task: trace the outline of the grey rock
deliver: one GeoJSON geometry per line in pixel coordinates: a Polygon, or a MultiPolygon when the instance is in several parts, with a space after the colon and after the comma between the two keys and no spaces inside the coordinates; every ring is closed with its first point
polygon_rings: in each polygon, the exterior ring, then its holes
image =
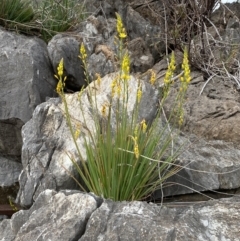
{"type": "Polygon", "coordinates": [[[54,96],[54,90],[56,83],[54,79],[47,53],[47,46],[42,40],[35,38],[23,36],[13,32],[8,32],[0,28],[0,110],[0,153],[6,155],[19,157],[21,154],[21,147],[22,143],[21,134],[21,128],[23,124],[31,118],[33,111],[37,105],[45,101],[46,97],[54,96]]]}
{"type": "Polygon", "coordinates": [[[164,241],[169,240],[188,241],[197,240],[195,241],[233,240],[239,241],[239,228],[238,223],[240,219],[239,214],[240,201],[238,197],[237,201],[233,199],[228,200],[212,201],[202,204],[190,206],[182,206],[170,208],[142,202],[130,202],[114,203],[110,201],[105,201],[91,216],[87,224],[85,232],[79,241],[101,240],[104,241],[126,241],[130,240],[143,241],[164,241]]]}
{"type": "Polygon", "coordinates": [[[28,210],[22,210],[14,214],[10,220],[3,220],[0,224],[0,241],[44,240],[61,241],[71,240],[88,241],[92,240],[113,241],[126,241],[130,240],[143,241],[153,240],[159,241],[174,240],[182,241],[191,240],[201,241],[230,240],[239,241],[240,201],[239,196],[227,199],[214,200],[190,205],[189,203],[176,203],[156,204],[136,201],[130,202],[115,202],[108,200],[95,199],[92,195],[80,193],[75,191],[65,190],[58,192],[51,190],[46,190],[39,195],[34,205],[28,210]]]}
{"type": "MultiPolygon", "coordinates": [[[[14,156],[19,158],[18,159],[20,160],[21,150],[22,146],[22,142],[21,129],[24,123],[23,121],[17,118],[10,118],[8,119],[0,120],[0,153],[4,154],[9,157],[9,158],[14,156]]],[[[0,107],[0,111],[1,113],[1,109],[0,107]]],[[[14,103],[13,106],[14,108],[14,103]]]]}
{"type": "Polygon", "coordinates": [[[102,52],[100,52],[97,54],[93,53],[89,58],[89,66],[88,64],[89,75],[91,78],[92,79],[96,79],[96,74],[99,74],[100,76],[104,76],[107,74],[114,72],[115,69],[114,64],[111,60],[106,57],[102,52]]]}
{"type": "MultiPolygon", "coordinates": [[[[239,188],[240,186],[240,163],[239,165],[240,152],[238,148],[234,148],[234,144],[218,140],[207,141],[200,139],[193,135],[189,135],[188,137],[181,136],[179,139],[178,145],[183,145],[184,147],[175,164],[176,164],[183,168],[173,176],[172,176],[164,183],[163,194],[165,196],[172,196],[182,194],[199,192],[211,190],[223,190],[239,188]]],[[[155,198],[159,199],[162,195],[162,191],[157,191],[155,194],[155,198]]]]}
{"type": "MultiPolygon", "coordinates": [[[[168,196],[212,190],[225,189],[232,189],[240,187],[239,177],[240,173],[239,171],[240,167],[239,162],[240,154],[238,144],[240,136],[238,131],[239,115],[238,109],[239,103],[238,93],[232,90],[232,83],[214,77],[203,89],[205,82],[202,73],[198,72],[191,72],[192,79],[186,93],[186,101],[184,105],[184,122],[182,129],[185,134],[180,135],[175,141],[176,148],[182,145],[183,147],[180,152],[176,164],[183,168],[182,170],[167,180],[163,192],[164,196],[168,196]],[[202,95],[199,94],[203,88],[202,95]]],[[[165,114],[169,117],[172,109],[172,105],[179,91],[179,81],[177,80],[172,86],[169,96],[164,105],[165,114]]],[[[166,60],[162,60],[153,67],[157,77],[157,85],[161,87],[163,83],[164,74],[166,66],[166,60]]],[[[162,195],[162,190],[156,191],[154,197],[159,199],[162,195]]],[[[181,63],[181,56],[176,55],[177,62],[181,63]]]]}
{"type": "Polygon", "coordinates": [[[11,228],[11,220],[9,219],[4,219],[4,220],[0,222],[0,241],[14,241],[15,236],[11,228]]]}
{"type": "Polygon", "coordinates": [[[4,237],[8,238],[7,234],[14,234],[14,239],[5,239],[8,240],[13,240],[17,241],[26,240],[53,240],[76,240],[81,237],[84,232],[86,224],[91,214],[97,207],[97,201],[92,196],[72,191],[55,193],[57,192],[50,190],[46,190],[41,193],[36,201],[29,210],[22,210],[16,213],[12,216],[11,221],[8,220],[4,222],[0,223],[0,230],[5,228],[5,233],[0,232],[0,240],[5,240],[4,237]]]}
{"type": "Polygon", "coordinates": [[[12,160],[10,159],[0,155],[0,185],[1,187],[6,186],[10,186],[17,182],[18,182],[18,177],[22,170],[22,164],[19,162],[14,161],[16,160],[12,160]]]}
{"type": "Polygon", "coordinates": [[[53,96],[56,82],[53,77],[47,51],[46,45],[41,39],[27,37],[19,35],[13,32],[8,32],[4,30],[0,29],[0,44],[1,76],[0,80],[1,94],[0,104],[1,108],[0,117],[1,120],[7,120],[13,118],[19,119],[25,123],[27,121],[31,118],[33,111],[38,104],[43,102],[48,97],[53,96]]]}
{"type": "Polygon", "coordinates": [[[81,41],[76,38],[62,34],[58,34],[53,37],[48,44],[48,49],[49,57],[53,66],[56,75],[57,73],[57,68],[61,59],[63,58],[64,64],[64,76],[68,77],[66,78],[68,79],[64,82],[66,83],[66,88],[70,90],[76,91],[80,90],[82,86],[86,85],[85,76],[84,71],[82,67],[82,62],[80,58],[79,57],[79,49],[81,41]]]}
{"type": "Polygon", "coordinates": [[[128,48],[131,60],[131,70],[134,72],[138,72],[142,73],[152,68],[154,60],[152,55],[146,44],[143,40],[143,39],[139,37],[128,42],[127,47],[128,48]]]}
{"type": "MultiPolygon", "coordinates": [[[[78,164],[81,161],[77,151],[64,116],[64,106],[59,99],[50,99],[49,101],[38,106],[35,110],[32,119],[23,126],[22,131],[23,140],[22,157],[23,170],[20,176],[20,189],[18,193],[17,201],[23,206],[30,206],[40,193],[47,189],[73,189],[77,188],[76,182],[72,178],[69,173],[78,178],[77,172],[69,156],[73,156],[78,164]]],[[[75,130],[81,126],[81,134],[77,141],[83,160],[86,160],[85,146],[85,139],[89,141],[88,129],[94,135],[95,131],[94,116],[96,115],[102,116],[101,109],[103,105],[110,102],[112,91],[111,83],[116,76],[116,74],[110,74],[101,79],[100,84],[93,82],[83,91],[79,99],[79,93],[70,94],[66,95],[70,115],[73,119],[73,129],[75,130]],[[97,95],[93,100],[93,105],[89,100],[89,95],[97,95]],[[82,104],[81,108],[79,103],[82,104]]],[[[158,91],[153,88],[150,84],[140,80],[142,85],[142,96],[139,111],[139,120],[146,119],[146,121],[152,121],[156,114],[158,99],[158,91]]],[[[136,97],[138,86],[138,80],[132,76],[128,83],[129,98],[128,105],[128,115],[131,116],[136,104],[136,97]]],[[[114,110],[118,102],[116,97],[112,103],[113,115],[117,114],[114,110]]],[[[112,125],[114,129],[114,123],[112,125]]]]}

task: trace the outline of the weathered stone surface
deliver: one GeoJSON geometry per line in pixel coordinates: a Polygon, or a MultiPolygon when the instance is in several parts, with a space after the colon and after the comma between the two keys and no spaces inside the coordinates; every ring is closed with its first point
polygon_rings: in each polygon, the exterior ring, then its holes
{"type": "Polygon", "coordinates": [[[131,70],[134,72],[138,72],[142,73],[152,68],[154,60],[152,55],[146,44],[143,40],[143,39],[139,37],[130,41],[129,42],[127,46],[130,55],[131,61],[131,70]]]}
{"type": "MultiPolygon", "coordinates": [[[[184,145],[184,149],[182,149],[182,153],[179,157],[177,164],[183,167],[180,172],[168,179],[163,192],[165,196],[169,196],[195,192],[196,191],[202,191],[224,189],[231,189],[240,187],[239,177],[240,161],[239,163],[240,154],[238,146],[240,138],[239,131],[239,98],[238,93],[234,88],[233,82],[223,80],[214,78],[206,85],[203,75],[199,72],[192,71],[192,80],[188,88],[186,99],[184,106],[184,117],[185,121],[182,128],[186,134],[179,136],[177,143],[184,145]]],[[[167,116],[170,116],[172,106],[179,90],[179,79],[172,87],[169,97],[164,104],[164,109],[167,116]]],[[[157,77],[157,85],[162,87],[164,75],[167,67],[166,60],[162,60],[153,67],[157,77]]],[[[161,191],[157,191],[154,196],[158,198],[162,195],[161,191]]],[[[181,62],[181,55],[176,54],[177,63],[181,62]]]]}
{"type": "Polygon", "coordinates": [[[6,186],[10,186],[17,182],[18,182],[18,177],[22,170],[22,164],[19,162],[14,161],[16,160],[10,160],[10,158],[5,158],[5,157],[0,155],[0,185],[1,187],[6,186]]]}
{"type": "Polygon", "coordinates": [[[109,200],[102,200],[87,194],[71,191],[66,191],[56,192],[52,190],[46,190],[40,194],[33,206],[28,210],[22,210],[14,214],[11,219],[0,222],[0,241],[46,240],[59,241],[73,240],[86,241],[94,240],[113,241],[127,241],[131,240],[142,241],[154,240],[159,241],[164,241],[168,240],[181,241],[191,240],[202,241],[229,240],[239,241],[240,201],[239,197],[210,201],[191,205],[182,203],[179,205],[172,203],[160,205],[150,203],[134,201],[135,202],[113,202],[109,200]]]}
{"type": "Polygon", "coordinates": [[[0,109],[0,120],[7,120],[13,118],[21,119],[24,123],[30,119],[33,111],[38,104],[45,101],[46,97],[53,96],[54,92],[55,81],[52,75],[50,63],[49,63],[46,45],[41,39],[27,37],[0,29],[0,58],[1,62],[0,83],[1,90],[0,109]]]}
{"type": "Polygon", "coordinates": [[[57,67],[61,59],[63,58],[64,64],[64,74],[67,78],[66,83],[66,88],[71,90],[76,91],[80,90],[82,86],[86,85],[84,71],[82,67],[82,62],[80,58],[78,57],[79,55],[79,51],[80,41],[73,37],[61,34],[57,34],[59,35],[54,36],[48,44],[48,49],[49,57],[54,68],[55,73],[57,74],[57,67]]]}
{"type": "MultiPolygon", "coordinates": [[[[185,137],[183,136],[179,137],[178,145],[184,145],[182,152],[177,161],[176,164],[182,166],[182,170],[167,180],[164,186],[163,191],[164,196],[172,196],[182,194],[213,190],[222,190],[240,188],[240,151],[238,148],[234,148],[234,144],[218,140],[207,141],[200,139],[193,135],[189,135],[185,137]]],[[[162,194],[161,190],[155,193],[155,198],[160,198],[162,194]]]]}
{"type": "Polygon", "coordinates": [[[176,240],[180,241],[193,240],[200,241],[229,240],[234,240],[239,241],[239,214],[240,200],[231,199],[230,200],[212,201],[199,205],[168,208],[164,206],[161,208],[157,205],[138,202],[124,203],[114,203],[106,200],[91,216],[89,220],[84,234],[78,241],[88,241],[92,240],[115,241],[119,240],[123,241],[134,240],[139,241],[152,240],[157,241],[176,240]]]}
{"type": "Polygon", "coordinates": [[[160,28],[159,25],[150,24],[152,23],[143,17],[136,11],[130,6],[129,5],[123,14],[123,20],[130,38],[133,39],[140,37],[141,37],[150,48],[152,54],[155,60],[156,59],[160,57],[158,56],[165,52],[165,45],[162,40],[160,42],[159,38],[162,32],[161,26],[160,28]]]}
{"type": "Polygon", "coordinates": [[[23,124],[31,118],[33,111],[37,105],[45,101],[46,97],[53,96],[56,81],[54,79],[51,70],[51,66],[48,57],[46,44],[42,40],[35,38],[23,36],[13,32],[10,32],[0,29],[0,153],[5,155],[20,157],[21,153],[22,140],[21,135],[21,128],[23,124]]]}
{"type": "Polygon", "coordinates": [[[1,223],[0,228],[5,232],[0,232],[0,240],[13,240],[17,241],[30,240],[43,240],[41,241],[50,240],[76,240],[81,237],[84,232],[86,224],[91,214],[97,207],[97,200],[95,200],[93,196],[72,191],[64,191],[56,193],[55,191],[47,190],[42,192],[32,207],[28,210],[22,210],[14,214],[11,220],[6,220],[1,223]],[[9,238],[14,236],[14,239],[9,238]]]}
{"type": "MultiPolygon", "coordinates": [[[[70,173],[77,177],[76,170],[69,157],[70,153],[74,158],[78,164],[81,160],[77,153],[76,148],[71,135],[64,116],[64,106],[59,99],[50,99],[49,101],[38,106],[34,112],[32,119],[23,126],[22,132],[23,140],[22,157],[23,171],[20,176],[20,189],[17,200],[22,206],[30,206],[40,193],[46,189],[52,189],[77,188],[76,183],[69,174],[70,173]]],[[[112,93],[111,83],[117,74],[110,74],[101,79],[100,85],[96,82],[92,82],[82,93],[79,100],[79,93],[66,95],[70,115],[73,121],[73,127],[75,131],[80,126],[81,134],[77,141],[81,151],[82,159],[86,159],[84,144],[84,138],[88,139],[88,129],[93,135],[95,132],[94,117],[97,113],[101,118],[102,114],[101,110],[103,105],[109,104],[112,93]],[[88,96],[94,96],[92,106],[88,96]]],[[[145,119],[146,121],[150,121],[155,117],[158,100],[158,92],[148,83],[141,81],[143,95],[142,96],[139,109],[139,120],[145,119]]],[[[138,80],[132,76],[128,82],[128,115],[131,116],[136,104],[136,98],[138,87],[138,80]]],[[[111,103],[113,115],[116,115],[117,98],[111,103]]],[[[113,127],[115,123],[111,123],[113,127]]]]}
{"type": "Polygon", "coordinates": [[[14,241],[15,236],[11,228],[11,220],[7,219],[4,219],[4,220],[0,222],[0,240],[3,241],[14,241]]]}
{"type": "MultiPolygon", "coordinates": [[[[194,70],[191,74],[192,79],[189,85],[186,95],[186,100],[184,106],[184,122],[182,130],[188,133],[193,133],[202,138],[213,140],[223,140],[229,142],[233,142],[238,145],[240,138],[240,109],[239,105],[240,99],[236,84],[234,80],[217,77],[214,77],[207,83],[202,73],[194,70]]],[[[178,93],[180,84],[178,79],[172,86],[170,94],[165,104],[165,110],[168,116],[170,115],[172,106],[178,93]]],[[[166,66],[166,60],[162,60],[153,67],[153,68],[157,75],[157,82],[158,86],[162,86],[166,66]]],[[[180,57],[178,63],[182,61],[180,57]]]]}

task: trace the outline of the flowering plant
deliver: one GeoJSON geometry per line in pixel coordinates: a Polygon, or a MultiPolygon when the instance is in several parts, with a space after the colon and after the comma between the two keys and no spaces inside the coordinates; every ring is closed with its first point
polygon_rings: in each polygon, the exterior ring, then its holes
{"type": "MultiPolygon", "coordinates": [[[[174,174],[177,169],[172,167],[178,153],[169,153],[168,148],[173,138],[170,132],[166,132],[166,128],[160,130],[158,126],[160,110],[152,124],[147,123],[145,119],[139,120],[139,110],[142,99],[142,85],[140,81],[138,82],[135,99],[136,106],[133,111],[132,115],[129,117],[127,108],[129,99],[130,63],[130,58],[128,53],[124,48],[124,42],[127,37],[127,34],[122,22],[120,15],[116,13],[117,19],[117,23],[116,27],[118,36],[117,41],[119,48],[119,70],[115,75],[111,82],[111,97],[109,103],[103,103],[100,108],[101,118],[97,113],[94,117],[94,122],[96,129],[96,133],[90,133],[90,144],[85,138],[85,145],[87,157],[86,162],[82,161],[80,167],[77,165],[75,160],[71,157],[84,183],[81,187],[86,191],[90,191],[104,198],[108,198],[116,201],[129,200],[142,200],[147,198],[157,189],[161,188],[164,181],[170,176],[174,174]],[[168,157],[163,161],[163,155],[168,157]],[[115,108],[113,113],[113,102],[115,108]],[[111,123],[115,123],[114,128],[111,123]]],[[[64,103],[67,121],[70,127],[71,133],[77,149],[79,150],[76,140],[81,134],[81,130],[77,129],[74,131],[63,91],[65,79],[63,76],[63,59],[59,64],[57,77],[59,81],[57,91],[62,98],[64,103]]],[[[172,59],[165,77],[165,96],[163,99],[167,96],[175,68],[175,59],[173,54],[172,59]]],[[[80,54],[79,56],[82,60],[85,71],[87,74],[87,57],[86,50],[83,44],[80,47],[80,54]]],[[[152,86],[156,83],[156,75],[154,71],[150,70],[151,75],[149,81],[152,86]]],[[[90,96],[92,105],[96,104],[94,92],[90,92],[90,96]]],[[[101,77],[97,74],[97,79],[94,83],[95,87],[101,84],[101,77]]],[[[189,70],[186,58],[183,64],[184,72],[189,70]]],[[[183,77],[182,83],[189,82],[188,72],[183,77]]],[[[78,155],[82,156],[80,150],[78,155]]],[[[97,109],[95,105],[93,108],[97,109]]],[[[84,117],[84,110],[82,114],[84,117]]]]}

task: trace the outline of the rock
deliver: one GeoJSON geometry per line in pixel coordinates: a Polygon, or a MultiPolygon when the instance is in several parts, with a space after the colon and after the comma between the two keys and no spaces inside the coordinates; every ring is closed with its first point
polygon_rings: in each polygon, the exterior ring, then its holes
{"type": "Polygon", "coordinates": [[[134,72],[138,72],[142,73],[150,69],[153,65],[154,60],[152,55],[149,50],[142,38],[138,37],[140,38],[136,38],[130,41],[129,42],[127,46],[130,55],[131,61],[131,70],[134,72]]]}
{"type": "MultiPolygon", "coordinates": [[[[22,131],[23,140],[22,157],[23,171],[20,176],[20,189],[18,194],[17,201],[23,206],[30,206],[40,193],[47,189],[53,189],[57,190],[66,188],[73,189],[78,187],[69,173],[78,178],[76,170],[68,155],[74,157],[77,163],[81,162],[64,116],[64,106],[59,99],[50,99],[49,101],[38,106],[35,110],[32,119],[23,126],[22,131]]],[[[102,106],[110,102],[112,92],[111,83],[117,74],[110,74],[101,79],[100,84],[93,82],[84,90],[79,99],[79,93],[66,95],[70,115],[73,119],[73,128],[76,130],[81,127],[81,134],[77,141],[83,160],[86,160],[85,148],[84,147],[85,143],[84,138],[89,139],[88,129],[93,135],[95,132],[94,117],[97,113],[101,116],[101,110],[102,106]],[[89,96],[93,94],[97,97],[92,99],[98,104],[90,105],[89,96]],[[82,104],[81,109],[78,103],[82,104]]],[[[143,94],[141,100],[139,110],[139,120],[145,119],[147,121],[152,121],[156,114],[158,99],[158,92],[148,83],[141,81],[143,94]]],[[[136,104],[136,97],[138,86],[138,80],[132,76],[128,82],[129,97],[128,106],[128,115],[131,116],[136,104]]],[[[116,97],[112,103],[113,115],[117,114],[113,111],[117,104],[116,97]]]]}
{"type": "MultiPolygon", "coordinates": [[[[188,135],[187,137],[179,136],[177,145],[174,147],[184,146],[178,159],[175,164],[184,167],[173,176],[172,176],[163,184],[163,193],[164,197],[182,194],[200,192],[212,190],[228,190],[235,189],[240,187],[240,171],[239,173],[240,165],[239,161],[240,156],[240,152],[238,148],[234,148],[234,144],[218,140],[205,141],[193,135],[188,135]]],[[[160,199],[162,195],[162,191],[158,190],[153,196],[153,199],[160,199]]]]}
{"type": "Polygon", "coordinates": [[[130,6],[128,6],[122,16],[125,25],[130,39],[134,39],[140,37],[143,39],[147,46],[151,46],[150,49],[151,53],[153,56],[154,60],[158,59],[161,54],[165,53],[165,45],[163,41],[162,42],[160,38],[162,31],[161,26],[160,28],[158,23],[158,25],[151,24],[151,22],[147,20],[143,17],[136,11],[130,6]]]}
{"type": "MultiPolygon", "coordinates": [[[[238,145],[240,139],[239,130],[240,126],[238,126],[240,115],[238,111],[239,101],[238,92],[234,91],[233,83],[216,78],[214,78],[206,84],[203,75],[199,72],[192,71],[192,79],[187,91],[184,107],[184,122],[182,129],[185,134],[180,135],[175,143],[176,147],[184,146],[180,153],[177,164],[184,168],[180,172],[168,179],[163,190],[164,196],[170,196],[195,192],[223,189],[232,189],[240,187],[239,177],[239,170],[240,166],[238,161],[240,157],[238,145]]],[[[164,109],[167,116],[170,116],[173,104],[179,90],[179,80],[173,85],[169,96],[164,105],[164,109]]],[[[166,67],[166,60],[162,60],[153,67],[157,77],[157,85],[161,87],[163,85],[164,71],[166,67]]],[[[161,198],[162,192],[157,190],[153,198],[161,198]]],[[[181,57],[176,54],[176,58],[181,57]]],[[[177,63],[182,62],[179,59],[177,63]]]]}
{"type": "Polygon", "coordinates": [[[22,164],[14,160],[10,160],[10,158],[5,158],[5,157],[0,155],[0,186],[2,187],[6,186],[10,186],[17,182],[18,182],[18,177],[22,170],[22,164]]]}
{"type": "Polygon", "coordinates": [[[117,240],[124,241],[132,240],[143,241],[154,240],[158,241],[173,240],[183,241],[188,240],[204,241],[223,240],[230,240],[239,241],[240,201],[239,197],[224,199],[214,200],[191,205],[187,203],[179,205],[175,203],[157,204],[136,201],[130,202],[114,202],[94,197],[90,194],[83,194],[78,192],[63,190],[58,192],[51,190],[46,190],[41,193],[32,207],[28,210],[22,210],[14,214],[11,219],[0,222],[0,240],[8,241],[12,240],[16,241],[29,240],[46,240],[59,241],[74,240],[85,241],[96,240],[113,241],[117,240]]]}
{"type": "MultiPolygon", "coordinates": [[[[0,122],[0,153],[4,154],[5,156],[9,156],[10,160],[12,158],[10,157],[15,157],[16,161],[20,162],[20,157],[21,153],[22,143],[21,129],[24,123],[21,119],[17,118],[13,118],[11,117],[8,119],[1,119],[0,122]]],[[[27,110],[27,106],[25,106],[26,112],[27,110]]],[[[14,109],[14,105],[13,103],[13,107],[14,109]]],[[[0,111],[1,113],[1,108],[0,111]]]]}
{"type": "Polygon", "coordinates": [[[1,120],[5,120],[13,118],[19,119],[25,123],[27,121],[31,118],[32,113],[36,106],[46,100],[46,97],[50,97],[54,95],[54,89],[56,82],[53,77],[48,57],[46,45],[42,40],[35,38],[22,36],[18,34],[0,29],[0,41],[1,77],[0,83],[2,92],[0,102],[1,109],[0,118],[1,120]]]}
{"type": "Polygon", "coordinates": [[[166,206],[160,207],[156,205],[139,202],[124,203],[114,203],[106,200],[91,216],[86,228],[84,235],[78,241],[99,240],[109,241],[116,240],[126,241],[129,240],[154,240],[158,241],[173,240],[194,240],[198,241],[203,240],[209,241],[218,240],[240,240],[238,233],[239,233],[238,223],[239,217],[239,200],[231,200],[212,201],[199,205],[168,208],[166,206]]]}
{"type": "Polygon", "coordinates": [[[79,53],[80,41],[73,37],[61,34],[59,34],[54,36],[48,44],[48,49],[49,57],[54,68],[55,74],[57,74],[57,67],[61,59],[63,58],[64,64],[64,74],[67,78],[66,83],[66,88],[69,90],[75,91],[79,91],[82,87],[86,85],[84,70],[83,71],[82,64],[83,66],[81,59],[77,56],[79,56],[79,53]]]}
{"type": "MultiPolygon", "coordinates": [[[[41,193],[32,207],[28,210],[22,210],[14,214],[11,220],[6,220],[0,223],[0,230],[5,228],[4,233],[0,232],[0,240],[5,240],[4,238],[9,238],[9,234],[14,234],[14,241],[27,240],[76,240],[81,237],[84,232],[86,224],[93,211],[97,208],[98,202],[93,196],[68,190],[57,192],[50,190],[46,190],[41,193]]],[[[5,239],[10,241],[11,239],[5,239]]]]}
{"type": "Polygon", "coordinates": [[[15,236],[11,228],[11,220],[7,219],[4,219],[4,220],[0,222],[0,240],[3,241],[14,241],[15,237],[15,236]]]}
{"type": "Polygon", "coordinates": [[[0,28],[0,110],[0,153],[6,155],[20,157],[21,153],[22,140],[21,135],[21,126],[30,119],[36,106],[46,100],[46,97],[54,96],[54,89],[56,84],[51,71],[51,66],[48,57],[46,45],[42,40],[30,37],[22,36],[13,32],[8,32],[0,28]]]}

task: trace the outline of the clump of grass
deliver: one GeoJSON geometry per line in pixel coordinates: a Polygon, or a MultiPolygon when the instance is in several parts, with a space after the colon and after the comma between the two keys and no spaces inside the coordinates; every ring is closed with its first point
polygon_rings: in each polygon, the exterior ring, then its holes
{"type": "Polygon", "coordinates": [[[13,23],[24,23],[29,22],[33,19],[34,15],[34,12],[32,7],[31,6],[31,2],[27,0],[1,0],[0,3],[1,4],[0,11],[0,24],[5,26],[9,26],[13,23]]]}
{"type": "MultiPolygon", "coordinates": [[[[118,36],[116,37],[119,53],[119,70],[115,75],[111,82],[111,97],[109,102],[102,104],[99,108],[96,98],[95,92],[91,92],[91,88],[80,91],[80,96],[85,92],[90,93],[90,99],[91,107],[96,114],[93,117],[95,130],[88,129],[89,142],[85,135],[82,135],[85,145],[87,159],[85,162],[80,149],[76,141],[81,137],[81,126],[77,129],[73,126],[67,103],[66,97],[64,93],[64,87],[66,79],[63,75],[63,60],[59,63],[57,77],[59,81],[56,90],[62,99],[65,109],[65,115],[81,162],[79,166],[76,161],[70,153],[69,156],[73,162],[79,173],[84,185],[79,184],[83,190],[92,192],[99,196],[117,201],[128,200],[143,200],[152,194],[155,190],[159,189],[167,178],[176,173],[177,169],[173,167],[174,162],[178,154],[178,151],[168,151],[175,137],[168,130],[168,124],[163,129],[159,128],[159,119],[161,112],[160,108],[157,116],[151,124],[147,123],[145,119],[139,120],[139,114],[142,97],[142,81],[138,82],[135,99],[135,107],[130,117],[127,109],[130,94],[129,81],[131,81],[130,68],[130,61],[128,52],[124,48],[125,40],[127,36],[121,17],[117,13],[117,30],[118,36]]],[[[181,80],[181,89],[177,99],[183,102],[183,97],[190,79],[190,73],[187,59],[187,52],[185,52],[183,63],[183,74],[181,80]]],[[[175,59],[173,53],[171,60],[164,82],[165,83],[164,94],[160,106],[162,106],[168,95],[175,69],[175,59]]],[[[83,43],[80,48],[80,55],[85,69],[87,72],[87,58],[86,52],[83,43]]],[[[151,71],[150,85],[154,85],[156,80],[155,72],[151,71]]],[[[93,84],[100,85],[102,80],[99,75],[95,83],[93,84]]],[[[84,116],[83,105],[79,97],[83,117],[84,116]]],[[[178,118],[183,115],[180,109],[178,118]]],[[[182,104],[177,107],[182,109],[182,104]]],[[[87,126],[86,120],[84,125],[87,126]]]]}
{"type": "Polygon", "coordinates": [[[0,17],[0,24],[5,27],[9,29],[15,30],[32,35],[37,35],[44,39],[45,41],[49,41],[55,34],[66,31],[71,27],[83,20],[85,18],[84,9],[84,4],[80,3],[76,0],[42,0],[39,5],[35,4],[32,8],[32,2],[27,0],[1,0],[0,17]]]}
{"type": "Polygon", "coordinates": [[[59,32],[63,32],[69,29],[70,27],[84,19],[84,5],[77,2],[77,0],[62,0],[58,1],[54,0],[43,0],[39,6],[36,12],[37,18],[37,22],[41,30],[41,33],[44,39],[49,39],[57,33],[59,32]]]}

